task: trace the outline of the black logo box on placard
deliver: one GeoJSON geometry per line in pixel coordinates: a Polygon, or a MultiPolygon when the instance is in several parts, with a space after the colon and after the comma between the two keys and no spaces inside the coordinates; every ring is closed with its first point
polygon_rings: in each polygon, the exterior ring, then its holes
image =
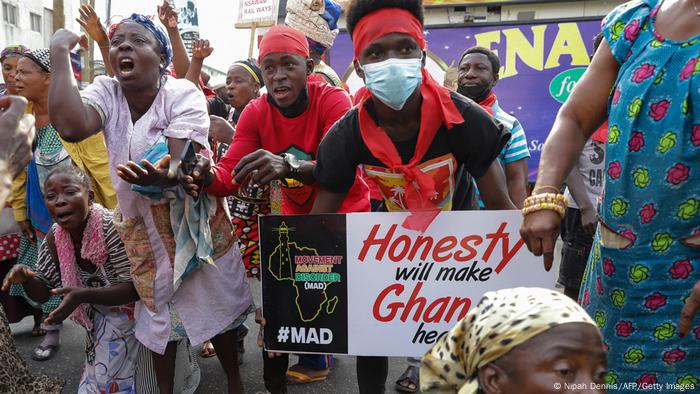
{"type": "Polygon", "coordinates": [[[347,271],[346,216],[339,214],[319,215],[320,219],[309,220],[309,216],[288,216],[270,215],[259,218],[260,249],[263,297],[263,313],[266,320],[265,349],[290,352],[346,354],[348,350],[347,271]]]}

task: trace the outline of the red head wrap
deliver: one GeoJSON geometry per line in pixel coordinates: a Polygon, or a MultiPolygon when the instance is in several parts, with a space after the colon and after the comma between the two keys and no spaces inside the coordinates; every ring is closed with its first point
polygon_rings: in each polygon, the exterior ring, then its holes
{"type": "Polygon", "coordinates": [[[268,54],[273,53],[285,53],[302,56],[308,59],[309,55],[309,47],[305,35],[299,31],[287,26],[279,25],[271,28],[263,37],[260,44],[258,61],[261,63],[268,54]]]}
{"type": "Polygon", "coordinates": [[[426,49],[426,43],[423,33],[423,28],[419,20],[411,13],[405,9],[395,8],[384,8],[379,10],[372,12],[363,17],[356,25],[353,31],[352,38],[354,49],[354,59],[358,60],[362,51],[370,44],[383,36],[393,33],[401,33],[409,35],[416,40],[422,50],[426,49]]]}
{"type": "MultiPolygon", "coordinates": [[[[414,155],[408,163],[404,164],[394,144],[388,135],[375,121],[366,110],[365,103],[371,96],[369,90],[357,93],[359,124],[362,138],[372,155],[388,167],[404,176],[405,186],[405,207],[412,213],[404,220],[403,227],[424,232],[440,211],[436,203],[437,194],[434,181],[429,174],[425,173],[418,167],[442,124],[450,129],[456,124],[464,123],[463,117],[452,100],[449,91],[436,82],[424,68],[420,90],[422,97],[420,127],[414,155]]],[[[396,8],[384,8],[364,16],[357,24],[352,35],[355,59],[359,59],[361,52],[375,40],[392,33],[402,33],[413,37],[423,51],[426,47],[422,26],[416,17],[407,10],[396,8]]]]}

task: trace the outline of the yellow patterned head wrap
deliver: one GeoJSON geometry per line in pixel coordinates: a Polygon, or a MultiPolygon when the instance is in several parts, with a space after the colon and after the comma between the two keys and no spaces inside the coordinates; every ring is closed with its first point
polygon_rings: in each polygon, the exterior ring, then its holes
{"type": "Polygon", "coordinates": [[[444,393],[475,394],[479,388],[478,369],[496,360],[515,347],[555,326],[567,323],[588,323],[595,326],[595,323],[577,303],[562,293],[542,288],[527,288],[521,287],[486,293],[478,305],[467,314],[464,319],[445,335],[424,355],[420,369],[420,379],[421,391],[432,393],[444,393]]]}

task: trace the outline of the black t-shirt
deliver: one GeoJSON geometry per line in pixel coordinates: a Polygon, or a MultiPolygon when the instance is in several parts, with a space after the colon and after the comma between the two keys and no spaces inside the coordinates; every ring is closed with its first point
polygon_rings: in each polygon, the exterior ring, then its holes
{"type": "MultiPolygon", "coordinates": [[[[469,187],[462,182],[471,182],[470,177],[479,178],[485,173],[510,138],[510,134],[476,103],[452,91],[450,96],[465,120],[463,124],[455,125],[450,131],[443,125],[439,130],[418,166],[425,172],[430,173],[433,177],[439,197],[439,206],[445,210],[467,209],[464,193],[469,193],[469,187]]],[[[354,182],[356,166],[363,165],[365,172],[379,187],[385,200],[385,205],[389,211],[405,211],[403,200],[403,177],[386,168],[384,164],[372,155],[361,136],[358,119],[358,108],[353,108],[332,127],[319,146],[314,176],[323,189],[337,193],[347,192],[354,182]]],[[[414,154],[418,136],[411,139],[394,143],[403,163],[408,163],[414,154]]],[[[370,100],[365,105],[370,116],[377,120],[370,100]]]]}

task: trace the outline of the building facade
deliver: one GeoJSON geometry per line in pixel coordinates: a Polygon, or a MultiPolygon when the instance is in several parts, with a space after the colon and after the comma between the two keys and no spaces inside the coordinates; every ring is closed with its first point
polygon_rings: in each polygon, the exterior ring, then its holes
{"type": "MultiPolygon", "coordinates": [[[[2,0],[2,18],[0,22],[0,48],[14,44],[22,44],[32,49],[48,47],[50,43],[50,39],[54,31],[53,20],[53,0],[2,0]]],[[[65,26],[79,32],[79,27],[74,20],[80,3],[78,0],[66,0],[64,6],[65,26]]]]}

